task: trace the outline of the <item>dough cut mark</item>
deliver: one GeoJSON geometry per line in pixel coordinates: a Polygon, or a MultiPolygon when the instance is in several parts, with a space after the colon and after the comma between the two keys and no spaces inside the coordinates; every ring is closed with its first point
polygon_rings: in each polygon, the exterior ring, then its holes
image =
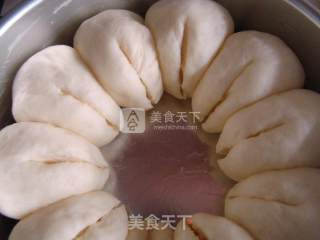
{"type": "MultiPolygon", "coordinates": [[[[149,95],[149,90],[143,80],[140,76],[138,72],[133,66],[134,66],[127,53],[126,52],[118,42],[117,40],[116,42],[117,44],[119,49],[122,53],[125,58],[135,71],[142,85],[143,85],[145,89],[146,97],[149,101],[152,104],[150,105],[156,104],[156,100],[155,102],[152,98],[153,97],[149,95]]],[[[103,25],[100,24],[95,22],[90,23],[96,26],[101,29],[101,30],[103,33],[104,29],[103,25]]],[[[100,79],[95,76],[97,80],[100,79]]],[[[90,68],[89,68],[90,70],[92,69],[90,68]]],[[[92,71],[90,72],[95,72],[93,71],[92,71]]],[[[106,33],[105,35],[107,36],[106,33]]]]}
{"type": "Polygon", "coordinates": [[[296,203],[289,203],[279,199],[269,199],[261,197],[247,196],[229,196],[231,197],[226,197],[231,200],[239,199],[243,199],[254,200],[268,202],[272,203],[276,203],[280,205],[284,205],[290,207],[297,207],[301,205],[302,204],[296,203]]]}
{"type": "Polygon", "coordinates": [[[203,122],[207,122],[207,121],[211,115],[215,113],[216,109],[221,106],[221,105],[228,97],[230,93],[230,91],[242,74],[249,69],[254,62],[254,60],[252,60],[245,64],[245,65],[236,76],[230,83],[230,84],[226,89],[218,102],[213,107],[205,117],[203,121],[203,122]]]}
{"type": "Polygon", "coordinates": [[[115,206],[106,214],[102,216],[94,222],[90,224],[80,231],[76,236],[71,239],[74,240],[82,240],[83,238],[83,237],[90,228],[91,227],[96,224],[102,221],[102,219],[107,217],[110,216],[110,215],[113,211],[118,209],[124,206],[121,202],[119,203],[115,206]]]}
{"type": "Polygon", "coordinates": [[[72,98],[78,102],[80,102],[82,104],[87,106],[95,111],[99,116],[105,120],[106,124],[114,130],[117,131],[119,131],[119,128],[111,122],[97,109],[93,106],[85,102],[81,99],[71,94],[72,93],[68,91],[58,87],[59,86],[55,86],[59,89],[58,90],[62,96],[67,96],[72,98]]]}
{"type": "Polygon", "coordinates": [[[271,132],[279,128],[280,128],[286,124],[284,123],[279,123],[277,124],[273,125],[275,126],[268,127],[262,130],[258,131],[258,132],[248,136],[247,139],[250,139],[258,137],[266,133],[271,132]]]}
{"type": "Polygon", "coordinates": [[[186,94],[185,94],[183,89],[184,77],[184,73],[187,57],[188,38],[188,19],[186,19],[183,25],[183,30],[182,37],[180,45],[181,46],[180,51],[180,60],[179,79],[179,87],[180,93],[183,98],[186,98],[186,94]]]}
{"type": "Polygon", "coordinates": [[[110,167],[108,166],[102,166],[86,161],[78,159],[72,160],[68,159],[70,160],[29,160],[26,162],[33,162],[38,164],[51,165],[68,164],[84,164],[93,166],[100,169],[107,169],[110,167]]]}
{"type": "Polygon", "coordinates": [[[189,224],[187,221],[186,227],[188,227],[190,231],[195,235],[193,236],[198,238],[198,240],[209,240],[205,235],[202,230],[193,225],[192,220],[190,220],[189,224]]]}
{"type": "MultiPolygon", "coordinates": [[[[284,123],[278,123],[272,126],[268,127],[267,127],[250,135],[249,135],[242,140],[247,140],[247,141],[251,139],[257,138],[262,135],[266,133],[269,133],[274,131],[280,128],[286,124],[284,123]]],[[[224,147],[226,148],[221,149],[221,151],[219,151],[219,154],[223,154],[226,155],[235,147],[239,144],[239,142],[229,147],[224,147]]]]}
{"type": "Polygon", "coordinates": [[[133,63],[123,47],[118,43],[118,46],[123,55],[126,59],[129,64],[131,65],[135,72],[139,80],[143,86],[145,90],[146,97],[149,101],[151,104],[152,105],[156,104],[155,103],[154,99],[153,101],[151,94],[150,96],[150,92],[147,86],[141,77],[138,71],[134,67],[133,63]]]}
{"type": "Polygon", "coordinates": [[[199,85],[201,81],[206,75],[209,71],[210,67],[215,61],[222,52],[224,48],[224,45],[226,40],[230,35],[230,34],[226,36],[226,38],[219,47],[215,53],[211,58],[204,69],[204,70],[200,76],[198,80],[195,84],[195,86],[192,94],[193,96],[193,94],[199,85]]]}

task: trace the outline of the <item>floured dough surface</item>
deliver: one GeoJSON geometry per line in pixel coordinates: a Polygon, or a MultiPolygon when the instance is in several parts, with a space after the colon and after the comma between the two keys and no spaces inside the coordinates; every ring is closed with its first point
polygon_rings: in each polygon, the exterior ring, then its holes
{"type": "Polygon", "coordinates": [[[149,229],[148,228],[147,220],[146,222],[145,220],[144,225],[141,229],[137,228],[131,229],[128,232],[128,234],[126,240],[173,240],[174,238],[174,230],[167,226],[165,226],[165,224],[160,222],[156,223],[157,228],[149,229]]]}
{"type": "Polygon", "coordinates": [[[73,48],[61,45],[47,48],[41,51],[33,56],[23,64],[15,79],[13,89],[13,103],[12,112],[17,122],[40,122],[49,123],[72,131],[84,137],[94,144],[102,146],[108,143],[116,137],[119,131],[120,117],[120,108],[98,83],[83,62],[78,54],[73,48]]]}
{"type": "Polygon", "coordinates": [[[109,175],[109,168],[98,148],[69,131],[46,124],[38,123],[17,123],[4,128],[0,133],[0,209],[1,213],[9,217],[18,219],[25,216],[38,209],[70,196],[100,189],[103,187],[109,175]]]}
{"type": "Polygon", "coordinates": [[[117,199],[108,193],[104,192],[92,192],[72,197],[67,199],[53,204],[26,217],[17,224],[11,234],[9,240],[83,240],[124,240],[127,234],[128,223],[126,210],[117,199]]]}
{"type": "Polygon", "coordinates": [[[277,37],[270,34],[254,31],[242,31],[234,34],[228,37],[219,54],[215,59],[199,83],[192,97],[192,107],[194,111],[200,112],[201,120],[204,122],[202,126],[205,131],[212,133],[220,133],[228,118],[241,109],[271,95],[281,92],[302,87],[304,83],[304,71],[302,66],[297,57],[285,43],[277,37]]]}
{"type": "Polygon", "coordinates": [[[124,10],[107,10],[87,20],[81,25],[76,34],[74,40],[74,45],[81,55],[84,60],[90,67],[99,81],[105,89],[115,100],[120,106],[127,107],[136,107],[145,109],[149,109],[160,100],[163,90],[160,71],[153,39],[149,30],[144,24],[144,20],[138,15],[132,12],[124,10]]]}
{"type": "Polygon", "coordinates": [[[178,98],[182,98],[191,97],[194,90],[198,82],[202,77],[211,61],[215,56],[222,45],[226,37],[234,31],[234,26],[232,18],[228,11],[214,1],[206,0],[162,0],[155,3],[148,11],[146,15],[146,24],[150,29],[155,39],[161,67],[165,90],[172,95],[178,98]]]}
{"type": "Polygon", "coordinates": [[[238,223],[249,231],[256,240],[268,240],[272,239],[279,240],[300,240],[302,239],[315,240],[319,239],[320,207],[320,188],[319,184],[320,178],[320,170],[311,168],[299,168],[295,169],[279,171],[272,171],[252,176],[236,185],[228,194],[226,201],[225,213],[226,217],[238,223]]]}
{"type": "Polygon", "coordinates": [[[230,177],[236,180],[240,180],[260,172],[300,167],[314,167],[316,168],[320,166],[319,158],[320,154],[319,144],[320,140],[320,94],[311,91],[302,89],[284,92],[286,93],[274,95],[238,112],[229,119],[224,128],[217,145],[217,151],[222,154],[228,154],[218,162],[221,169],[230,177]]]}
{"type": "Polygon", "coordinates": [[[253,240],[249,233],[241,227],[235,223],[225,218],[207,214],[200,213],[193,215],[187,222],[181,221],[178,225],[176,231],[175,230],[174,240],[253,240]]]}

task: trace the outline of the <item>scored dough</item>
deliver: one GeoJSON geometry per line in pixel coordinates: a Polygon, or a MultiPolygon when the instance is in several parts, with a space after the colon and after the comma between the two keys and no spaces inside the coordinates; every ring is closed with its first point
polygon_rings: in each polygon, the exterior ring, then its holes
{"type": "Polygon", "coordinates": [[[274,95],[238,112],[229,119],[224,128],[217,145],[217,152],[221,154],[228,154],[225,158],[218,161],[219,166],[224,172],[228,176],[235,180],[240,180],[260,172],[271,170],[276,170],[300,167],[320,167],[320,150],[319,146],[320,140],[320,94],[307,90],[300,89],[274,95]]]}
{"type": "Polygon", "coordinates": [[[213,133],[220,133],[225,123],[230,116],[239,110],[259,100],[277,93],[292,89],[301,88],[304,82],[304,71],[302,66],[298,59],[291,49],[287,47],[285,43],[277,37],[269,34],[255,31],[246,31],[232,34],[226,41],[221,51],[209,68],[204,77],[199,83],[193,95],[192,102],[193,111],[200,112],[200,118],[205,121],[202,126],[205,131],[213,133]]]}
{"type": "Polygon", "coordinates": [[[69,131],[46,124],[40,123],[18,123],[9,126],[0,131],[0,212],[6,216],[18,219],[23,217],[38,209],[57,201],[73,195],[80,194],[96,190],[102,189],[109,175],[109,167],[98,148],[85,140],[69,131]]]}
{"type": "Polygon", "coordinates": [[[103,86],[116,101],[120,105],[124,107],[135,107],[149,109],[160,100],[163,92],[160,69],[152,36],[149,30],[144,24],[144,19],[132,12],[124,10],[107,10],[85,21],[78,30],[74,39],[74,45],[81,55],[91,68],[103,86]]]}
{"type": "Polygon", "coordinates": [[[21,220],[14,228],[8,240],[90,240],[125,240],[127,234],[128,222],[127,212],[118,200],[108,193],[104,192],[92,192],[85,194],[72,197],[53,204],[45,208],[41,209],[21,220]]]}
{"type": "Polygon", "coordinates": [[[214,240],[254,240],[246,231],[236,224],[229,220],[225,218],[207,214],[200,213],[192,216],[191,225],[184,223],[181,221],[178,225],[174,236],[174,240],[197,240],[201,239],[214,240]]]}
{"type": "Polygon", "coordinates": [[[19,71],[15,79],[13,89],[13,104],[12,111],[16,121],[21,122],[32,121],[49,123],[64,128],[68,129],[86,138],[95,145],[102,146],[108,143],[117,136],[120,122],[120,108],[96,81],[82,61],[79,55],[73,48],[61,45],[62,46],[55,46],[44,49],[27,60],[19,71]]]}
{"type": "Polygon", "coordinates": [[[318,240],[320,235],[320,171],[319,169],[305,168],[295,169],[279,171],[267,172],[253,176],[236,185],[229,193],[226,199],[225,213],[226,217],[238,223],[249,231],[256,240],[300,240],[304,239],[313,240],[318,240]]]}
{"type": "Polygon", "coordinates": [[[234,23],[228,11],[214,1],[206,0],[162,0],[154,4],[148,11],[146,15],[146,24],[150,29],[155,39],[159,56],[159,60],[161,67],[165,90],[172,95],[178,98],[182,98],[191,97],[196,85],[207,69],[211,61],[217,53],[227,36],[234,32],[234,23]]]}

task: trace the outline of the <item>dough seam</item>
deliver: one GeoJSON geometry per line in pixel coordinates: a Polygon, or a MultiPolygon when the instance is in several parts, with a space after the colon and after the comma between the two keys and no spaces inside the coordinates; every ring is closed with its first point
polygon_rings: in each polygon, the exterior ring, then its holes
{"type": "Polygon", "coordinates": [[[245,139],[249,139],[258,137],[263,134],[265,133],[272,132],[272,131],[277,129],[280,128],[286,124],[281,122],[277,124],[274,124],[274,126],[266,127],[265,129],[261,130],[256,133],[250,135],[245,139]]]}
{"type": "MultiPolygon", "coordinates": [[[[228,87],[225,89],[224,93],[221,97],[219,101],[214,105],[207,115],[208,116],[205,116],[203,121],[204,123],[207,122],[207,121],[211,115],[215,113],[216,109],[221,106],[222,103],[227,99],[231,89],[240,77],[250,66],[254,64],[254,60],[250,60],[240,71],[236,76],[230,83],[228,87]]],[[[240,108],[238,111],[241,110],[240,108]]]]}
{"type": "Polygon", "coordinates": [[[226,198],[229,200],[242,199],[247,199],[252,200],[250,199],[254,200],[267,202],[276,203],[280,205],[284,205],[288,207],[296,207],[302,205],[302,203],[291,203],[287,202],[277,199],[269,199],[261,197],[247,196],[231,196],[226,198]]]}
{"type": "Polygon", "coordinates": [[[145,94],[147,99],[148,99],[151,104],[152,105],[156,104],[155,103],[154,99],[153,101],[151,94],[150,96],[150,92],[147,86],[141,77],[139,73],[134,67],[134,66],[127,53],[126,52],[118,42],[118,46],[123,55],[126,59],[132,68],[136,73],[137,77],[138,75],[139,80],[143,86],[145,90],[145,94]]]}
{"type": "MultiPolygon", "coordinates": [[[[257,138],[262,135],[266,133],[269,133],[275,130],[276,130],[281,127],[286,125],[287,124],[282,122],[278,123],[275,123],[275,124],[265,128],[250,135],[241,140],[245,142],[251,139],[253,139],[257,138]]],[[[232,149],[238,146],[240,144],[238,143],[237,143],[232,146],[228,147],[225,148],[220,151],[220,154],[228,155],[232,149]]]]}
{"type": "Polygon", "coordinates": [[[186,99],[186,94],[183,89],[183,85],[185,76],[184,71],[186,63],[187,57],[188,35],[188,19],[186,18],[183,24],[183,30],[182,37],[180,45],[180,60],[179,79],[179,88],[182,98],[186,99]]]}
{"type": "Polygon", "coordinates": [[[89,229],[92,226],[98,223],[104,218],[109,216],[111,212],[124,206],[121,202],[119,203],[115,206],[106,214],[101,217],[93,223],[87,226],[80,231],[76,236],[71,239],[73,240],[81,240],[82,238],[89,229]]]}
{"type": "Polygon", "coordinates": [[[209,240],[202,230],[201,229],[196,227],[193,223],[189,224],[186,224],[186,228],[190,228],[188,229],[193,233],[194,237],[198,238],[200,240],[209,240]]]}
{"type": "Polygon", "coordinates": [[[81,103],[82,104],[87,106],[94,110],[101,118],[103,118],[107,125],[112,128],[116,131],[119,131],[118,127],[112,123],[97,109],[90,104],[85,102],[81,99],[71,94],[72,93],[68,91],[58,87],[59,86],[55,86],[57,87],[59,91],[62,96],[68,96],[81,103]]]}
{"type": "MultiPolygon", "coordinates": [[[[62,161],[56,160],[47,160],[43,161],[39,160],[29,160],[26,162],[31,162],[41,164],[47,165],[51,165],[66,164],[66,163],[73,164],[73,163],[84,164],[91,165],[100,169],[107,169],[111,167],[105,166],[106,167],[102,166],[96,165],[92,163],[86,161],[80,160],[74,160],[76,161],[68,160],[60,160],[62,161]]],[[[68,159],[70,159],[69,157],[68,159]]]]}

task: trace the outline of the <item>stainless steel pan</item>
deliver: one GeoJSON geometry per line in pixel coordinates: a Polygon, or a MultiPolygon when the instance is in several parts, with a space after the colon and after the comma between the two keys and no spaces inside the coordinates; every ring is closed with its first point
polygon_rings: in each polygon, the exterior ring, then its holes
{"type": "MultiPolygon", "coordinates": [[[[13,121],[10,113],[11,89],[11,84],[16,71],[27,58],[36,52],[52,44],[71,44],[73,35],[81,22],[87,18],[103,10],[111,8],[120,8],[129,9],[144,15],[146,9],[156,0],[49,0],[29,0],[20,5],[0,21],[0,128],[13,121]]],[[[317,0],[313,4],[300,0],[217,0],[229,10],[235,19],[237,30],[247,30],[251,29],[265,31],[279,36],[295,51],[303,63],[307,76],[306,87],[320,92],[320,12],[315,6],[317,0]]],[[[6,239],[15,221],[0,216],[0,239],[6,239]]]]}

